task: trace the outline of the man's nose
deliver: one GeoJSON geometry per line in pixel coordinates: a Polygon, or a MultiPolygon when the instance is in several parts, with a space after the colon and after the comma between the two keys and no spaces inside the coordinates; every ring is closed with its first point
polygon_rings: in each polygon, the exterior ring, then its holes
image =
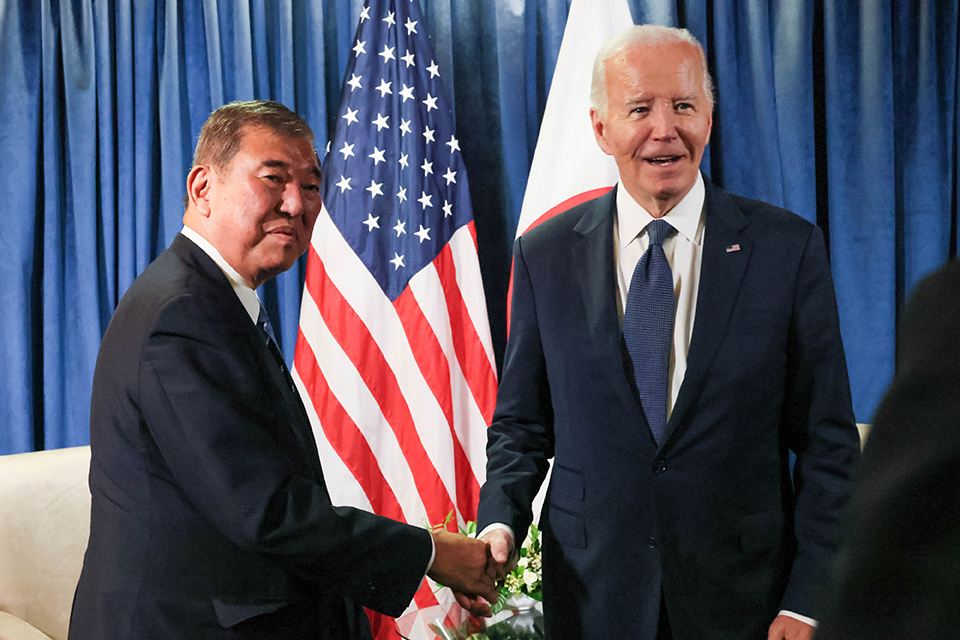
{"type": "Polygon", "coordinates": [[[303,200],[304,198],[301,186],[294,182],[288,182],[284,189],[281,204],[281,210],[292,217],[302,215],[304,210],[303,200]]]}
{"type": "Polygon", "coordinates": [[[653,109],[650,120],[652,128],[652,136],[656,139],[670,139],[676,136],[677,115],[671,106],[663,106],[653,109]]]}

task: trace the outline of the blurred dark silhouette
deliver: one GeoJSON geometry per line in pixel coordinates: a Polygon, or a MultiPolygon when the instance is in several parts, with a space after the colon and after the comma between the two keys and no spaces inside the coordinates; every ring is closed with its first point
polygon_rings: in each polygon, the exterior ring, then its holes
{"type": "Polygon", "coordinates": [[[960,262],[951,262],[921,281],[909,300],[901,321],[896,375],[875,415],[867,441],[850,510],[832,607],[816,635],[816,640],[864,639],[868,640],[960,638],[960,262]]]}

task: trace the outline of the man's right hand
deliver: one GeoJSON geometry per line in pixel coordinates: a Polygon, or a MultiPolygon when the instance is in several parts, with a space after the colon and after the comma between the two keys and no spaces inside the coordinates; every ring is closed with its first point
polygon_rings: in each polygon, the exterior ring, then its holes
{"type": "MultiPolygon", "coordinates": [[[[428,573],[429,577],[438,583],[451,588],[460,600],[462,595],[468,601],[477,603],[476,609],[482,611],[480,596],[488,602],[496,602],[498,597],[496,586],[498,575],[497,564],[491,555],[489,545],[484,541],[442,530],[432,530],[435,547],[435,553],[433,565],[428,573]]],[[[475,615],[483,615],[474,612],[474,608],[466,607],[475,615]]],[[[489,616],[489,606],[486,610],[489,616]]]]}
{"type": "MultiPolygon", "coordinates": [[[[517,559],[514,553],[514,539],[506,529],[494,529],[482,535],[481,540],[487,543],[489,551],[489,561],[493,564],[487,568],[493,570],[497,581],[503,580],[506,575],[516,566],[517,559]]],[[[482,598],[457,589],[453,589],[457,602],[474,616],[481,617],[488,617],[492,615],[489,604],[497,601],[498,594],[495,593],[493,599],[487,596],[482,598]]]]}
{"type": "Polygon", "coordinates": [[[488,543],[493,560],[498,564],[497,573],[497,579],[501,580],[511,571],[516,568],[517,564],[518,558],[514,553],[515,547],[513,536],[505,529],[501,528],[495,528],[485,533],[481,538],[488,543]]]}

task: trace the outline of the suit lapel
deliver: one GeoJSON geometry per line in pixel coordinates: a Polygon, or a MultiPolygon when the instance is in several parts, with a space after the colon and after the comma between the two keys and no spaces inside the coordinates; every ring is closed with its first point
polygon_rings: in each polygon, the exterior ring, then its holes
{"type": "Polygon", "coordinates": [[[687,368],[674,409],[668,422],[664,443],[669,442],[676,433],[700,393],[714,357],[725,334],[752,251],[753,243],[742,231],[748,226],[748,220],[726,193],[706,180],[704,244],[694,326],[687,362],[687,368]]]}
{"type": "Polygon", "coordinates": [[[319,456],[308,415],[299,392],[277,346],[270,343],[259,328],[255,326],[254,330],[257,340],[264,348],[268,355],[268,361],[265,366],[273,381],[274,385],[284,397],[285,402],[291,409],[292,426],[300,443],[307,452],[310,462],[315,474],[318,479],[323,476],[319,466],[319,456]]]}
{"type": "Polygon", "coordinates": [[[306,453],[306,457],[317,480],[322,484],[322,474],[316,442],[309,419],[299,393],[276,345],[270,345],[261,329],[251,323],[243,323],[251,331],[257,346],[258,357],[262,370],[266,371],[272,385],[282,395],[284,402],[289,409],[290,425],[299,443],[306,453]],[[276,348],[276,355],[272,352],[276,348]]]}
{"type": "Polygon", "coordinates": [[[617,304],[617,282],[613,245],[613,226],[616,220],[616,186],[606,194],[595,200],[591,210],[583,216],[574,228],[575,233],[579,236],[571,252],[572,280],[578,288],[583,304],[586,321],[586,337],[604,365],[599,370],[610,377],[610,385],[618,388],[625,405],[637,409],[630,422],[637,424],[639,431],[647,436],[652,444],[653,438],[642,410],[624,354],[624,348],[617,304]]]}
{"type": "Polygon", "coordinates": [[[571,267],[574,271],[573,279],[578,285],[586,314],[588,335],[593,343],[606,349],[618,347],[619,337],[618,314],[616,304],[616,277],[613,253],[613,226],[615,218],[615,188],[596,200],[591,211],[584,215],[574,228],[579,237],[572,249],[571,267]]]}
{"type": "Polygon", "coordinates": [[[290,411],[290,426],[297,440],[306,453],[306,458],[317,479],[322,482],[322,472],[315,440],[306,410],[285,366],[281,368],[276,361],[258,327],[251,322],[248,314],[227,278],[210,256],[182,234],[178,234],[169,248],[195,270],[214,282],[221,299],[221,304],[236,321],[248,338],[257,355],[261,370],[265,372],[273,387],[278,389],[290,411]]]}

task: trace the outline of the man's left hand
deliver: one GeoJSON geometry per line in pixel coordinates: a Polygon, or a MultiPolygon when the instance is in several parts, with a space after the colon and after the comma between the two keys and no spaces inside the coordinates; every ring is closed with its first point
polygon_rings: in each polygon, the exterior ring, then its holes
{"type": "Polygon", "coordinates": [[[816,628],[812,626],[792,617],[784,615],[778,615],[774,620],[769,629],[768,636],[768,640],[811,640],[816,628]]]}

